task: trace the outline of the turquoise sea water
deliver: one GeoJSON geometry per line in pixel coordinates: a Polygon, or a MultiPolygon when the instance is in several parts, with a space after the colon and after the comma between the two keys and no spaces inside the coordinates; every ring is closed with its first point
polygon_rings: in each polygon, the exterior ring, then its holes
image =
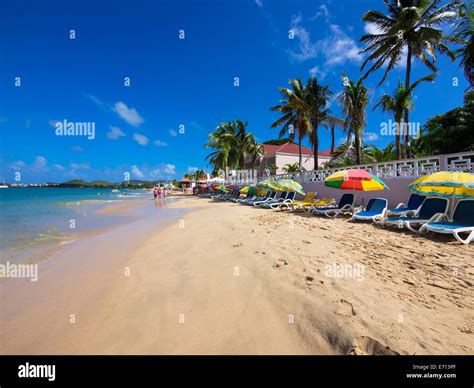
{"type": "Polygon", "coordinates": [[[143,190],[121,190],[114,192],[110,189],[37,188],[32,187],[28,188],[14,188],[0,189],[0,262],[29,262],[34,261],[48,253],[53,251],[62,244],[66,244],[84,233],[119,222],[122,217],[116,216],[101,216],[94,214],[94,210],[111,202],[141,198],[149,198],[150,194],[143,190]],[[127,197],[122,196],[127,192],[127,197]]]}

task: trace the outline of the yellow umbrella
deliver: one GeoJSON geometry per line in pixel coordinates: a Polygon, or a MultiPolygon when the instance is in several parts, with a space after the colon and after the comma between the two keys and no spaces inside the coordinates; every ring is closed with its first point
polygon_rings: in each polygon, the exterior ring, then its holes
{"type": "Polygon", "coordinates": [[[470,198],[474,197],[474,174],[458,172],[439,172],[426,176],[420,177],[409,185],[407,189],[418,194],[425,195],[431,195],[444,197],[465,198],[470,198]]]}
{"type": "Polygon", "coordinates": [[[458,172],[440,172],[421,177],[416,180],[406,187],[410,191],[422,195],[451,198],[451,216],[453,210],[454,202],[454,198],[462,199],[469,198],[474,198],[474,174],[458,172]]]}

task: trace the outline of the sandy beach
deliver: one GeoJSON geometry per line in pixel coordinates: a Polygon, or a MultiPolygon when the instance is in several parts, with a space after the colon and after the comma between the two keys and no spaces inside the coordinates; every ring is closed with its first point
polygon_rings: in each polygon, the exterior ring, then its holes
{"type": "MultiPolygon", "coordinates": [[[[347,217],[333,220],[299,213],[273,211],[185,196],[168,206],[192,211],[177,213],[164,228],[144,227],[146,234],[132,228],[108,232],[109,236],[87,237],[74,253],[80,260],[56,257],[40,266],[40,280],[34,284],[25,278],[0,283],[2,314],[0,340],[0,353],[8,354],[474,354],[473,269],[474,246],[460,244],[448,237],[427,238],[400,231],[385,230],[370,224],[348,222],[347,217]]],[[[115,211],[128,212],[129,208],[122,203],[115,211]]]]}

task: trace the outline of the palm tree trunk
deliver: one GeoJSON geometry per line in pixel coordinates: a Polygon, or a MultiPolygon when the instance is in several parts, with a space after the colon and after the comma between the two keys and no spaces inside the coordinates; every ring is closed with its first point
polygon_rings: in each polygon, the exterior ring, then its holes
{"type": "Polygon", "coordinates": [[[319,146],[318,141],[319,141],[318,136],[318,132],[317,134],[318,127],[317,125],[313,125],[312,138],[313,136],[313,146],[314,166],[314,170],[318,170],[318,150],[319,146]]]}
{"type": "MultiPolygon", "coordinates": [[[[405,109],[404,116],[404,125],[403,127],[405,131],[404,140],[405,145],[404,150],[405,148],[404,157],[410,158],[410,153],[408,149],[409,137],[408,127],[409,123],[409,109],[405,109]]],[[[411,69],[411,63],[412,53],[411,48],[412,47],[408,46],[407,61],[406,68],[405,89],[407,89],[410,87],[411,69]]]]}
{"type": "Polygon", "coordinates": [[[403,125],[401,116],[399,117],[396,116],[395,119],[397,126],[395,137],[396,137],[395,141],[396,145],[396,154],[397,160],[400,160],[401,158],[401,154],[400,135],[400,130],[402,125],[403,125]]]}
{"type": "Polygon", "coordinates": [[[299,169],[301,172],[302,162],[302,139],[301,132],[302,131],[298,130],[298,138],[299,156],[299,169]]]}
{"type": "Polygon", "coordinates": [[[359,131],[355,131],[354,133],[355,135],[355,139],[356,159],[357,164],[360,165],[361,163],[361,145],[359,131]]]}
{"type": "Polygon", "coordinates": [[[334,152],[335,140],[335,130],[334,126],[331,126],[331,145],[330,155],[331,157],[334,152]]]}

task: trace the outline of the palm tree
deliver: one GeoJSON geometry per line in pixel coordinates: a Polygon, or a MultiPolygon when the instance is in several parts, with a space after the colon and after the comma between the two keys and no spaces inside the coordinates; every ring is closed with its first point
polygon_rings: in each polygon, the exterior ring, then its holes
{"type": "MultiPolygon", "coordinates": [[[[338,146],[335,150],[333,156],[331,160],[327,166],[333,168],[331,167],[349,166],[357,164],[357,158],[354,140],[349,138],[343,143],[338,146]]],[[[371,151],[371,146],[364,145],[361,141],[360,147],[361,159],[362,163],[373,162],[374,160],[371,151]]]]}
{"type": "Polygon", "coordinates": [[[329,111],[327,107],[328,103],[328,97],[330,93],[329,87],[320,85],[315,77],[311,77],[308,81],[305,90],[304,108],[306,113],[307,119],[310,125],[310,141],[313,147],[314,165],[314,170],[318,170],[318,160],[319,140],[318,133],[319,125],[327,118],[329,111]]]}
{"type": "Polygon", "coordinates": [[[333,154],[335,150],[335,129],[338,128],[343,128],[345,132],[348,124],[345,120],[331,116],[326,118],[328,119],[322,124],[331,131],[331,138],[330,155],[334,155],[333,154]]]}
{"type": "MultiPolygon", "coordinates": [[[[412,59],[417,58],[433,72],[437,71],[436,63],[437,57],[437,52],[448,55],[452,60],[456,59],[455,53],[448,48],[448,44],[459,42],[455,37],[444,34],[439,27],[444,23],[456,18],[457,0],[439,8],[440,0],[384,0],[388,10],[388,15],[372,10],[365,13],[362,19],[364,22],[373,24],[379,32],[375,34],[367,34],[361,37],[360,41],[368,45],[361,52],[368,52],[369,56],[363,62],[361,67],[362,71],[369,62],[374,62],[364,75],[364,79],[371,73],[385,65],[386,67],[384,75],[379,85],[383,83],[388,75],[402,59],[402,55],[406,49],[406,61],[405,88],[409,89],[410,83],[412,59]]],[[[409,111],[405,109],[404,116],[405,123],[409,123],[409,111]]],[[[408,143],[408,136],[404,139],[408,143]]]]}
{"type": "Polygon", "coordinates": [[[374,106],[374,110],[381,106],[382,112],[389,112],[393,113],[396,125],[397,126],[395,135],[396,153],[397,159],[401,159],[401,146],[400,138],[402,127],[408,136],[408,129],[403,122],[403,116],[404,112],[412,110],[414,106],[412,95],[413,91],[421,82],[432,82],[437,75],[433,73],[429,75],[421,78],[412,84],[409,88],[405,88],[400,80],[399,84],[392,97],[391,95],[385,94],[381,97],[380,101],[374,106]]]}
{"type": "Polygon", "coordinates": [[[344,91],[338,95],[337,99],[341,104],[348,123],[348,139],[353,137],[355,146],[357,164],[360,164],[362,159],[361,154],[361,140],[366,124],[366,110],[368,103],[368,90],[363,83],[363,79],[361,76],[356,83],[346,78],[347,82],[344,87],[344,91]]]}
{"type": "Polygon", "coordinates": [[[283,98],[280,102],[281,104],[271,108],[272,111],[277,111],[283,115],[271,125],[271,128],[275,128],[283,125],[279,134],[279,138],[284,137],[291,127],[296,128],[298,135],[299,159],[299,166],[302,166],[302,139],[308,135],[307,121],[306,118],[306,113],[303,107],[303,101],[305,97],[305,90],[301,80],[299,79],[289,80],[289,83],[292,89],[284,88],[278,88],[283,98]]]}
{"type": "Polygon", "coordinates": [[[256,163],[260,160],[260,157],[264,155],[264,149],[263,145],[259,144],[254,137],[253,135],[250,140],[250,143],[248,147],[247,152],[251,159],[250,163],[252,167],[255,167],[256,163]]]}
{"type": "Polygon", "coordinates": [[[287,164],[284,168],[283,166],[283,171],[286,173],[295,173],[301,171],[300,165],[298,163],[295,163],[291,164],[287,164]]]}
{"type": "Polygon", "coordinates": [[[208,142],[204,147],[216,150],[206,157],[214,167],[213,173],[219,169],[223,169],[227,179],[227,171],[231,168],[244,169],[245,165],[245,159],[246,155],[258,148],[255,144],[256,142],[253,134],[246,131],[247,123],[241,120],[234,120],[236,121],[222,123],[216,128],[215,132],[209,134],[208,142]]]}
{"type": "Polygon", "coordinates": [[[385,148],[381,149],[374,145],[368,145],[368,152],[375,163],[376,162],[384,162],[394,160],[396,159],[395,145],[394,142],[390,142],[385,148]]]}
{"type": "Polygon", "coordinates": [[[474,10],[472,0],[466,0],[464,1],[458,1],[458,17],[455,23],[454,36],[462,41],[463,46],[456,50],[456,55],[461,58],[461,65],[464,69],[465,76],[470,85],[469,89],[474,87],[474,14],[474,10]]]}

